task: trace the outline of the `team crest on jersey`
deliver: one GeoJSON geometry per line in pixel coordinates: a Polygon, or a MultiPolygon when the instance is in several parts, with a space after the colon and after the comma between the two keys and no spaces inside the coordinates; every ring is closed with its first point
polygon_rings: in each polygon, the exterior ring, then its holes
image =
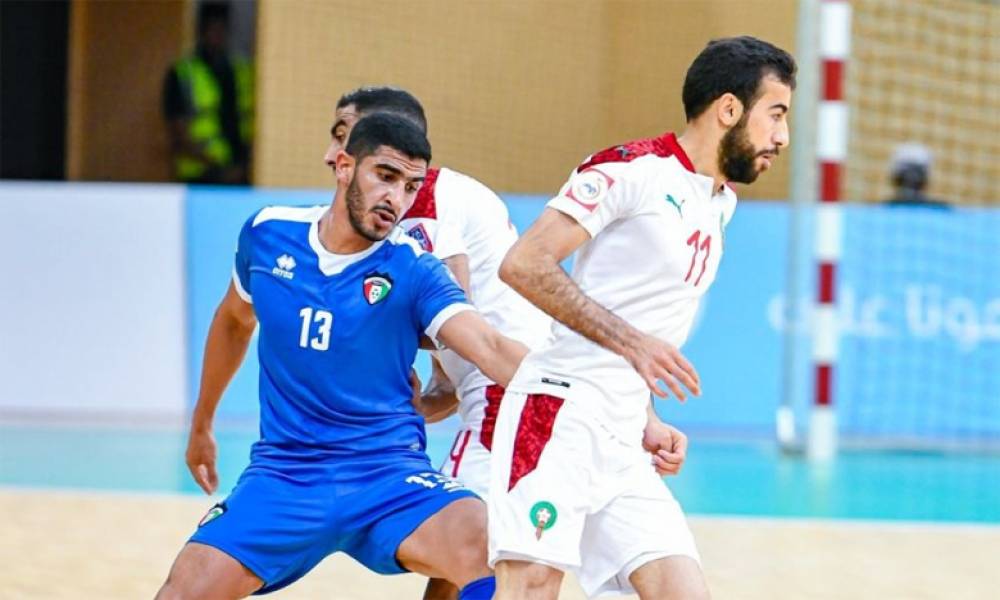
{"type": "Polygon", "coordinates": [[[556,522],[558,513],[554,505],[547,501],[539,501],[532,506],[529,513],[532,525],[535,527],[535,536],[539,541],[543,532],[551,528],[556,522]]]}
{"type": "Polygon", "coordinates": [[[391,277],[386,274],[375,273],[366,277],[363,283],[363,292],[365,300],[371,305],[377,304],[385,299],[389,294],[392,288],[393,284],[391,277]]]}
{"type": "Polygon", "coordinates": [[[596,168],[591,167],[575,175],[572,180],[566,196],[587,210],[593,212],[615,182],[612,178],[596,168]]]}
{"type": "Polygon", "coordinates": [[[424,227],[422,223],[419,223],[406,232],[409,236],[416,240],[424,251],[429,252],[433,252],[433,244],[427,231],[424,227]]]}
{"type": "Polygon", "coordinates": [[[221,516],[225,513],[227,509],[224,502],[221,502],[214,505],[203,517],[199,522],[198,527],[201,527],[221,516]]]}

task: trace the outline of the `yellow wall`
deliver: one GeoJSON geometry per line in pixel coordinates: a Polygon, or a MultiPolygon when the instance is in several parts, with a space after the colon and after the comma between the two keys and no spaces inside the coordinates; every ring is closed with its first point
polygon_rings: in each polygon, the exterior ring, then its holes
{"type": "MultiPolygon", "coordinates": [[[[730,0],[634,2],[599,0],[566,0],[486,2],[445,0],[419,3],[397,0],[374,3],[321,0],[262,0],[258,12],[258,134],[255,159],[256,183],[271,186],[330,186],[332,179],[322,160],[335,103],[340,94],[363,84],[393,84],[412,90],[426,106],[436,162],[467,172],[500,191],[548,193],[557,189],[571,168],[589,153],[615,143],[683,127],[680,91],[687,65],[710,38],[744,33],[758,35],[794,51],[795,0],[730,0]]],[[[787,195],[787,174],[783,165],[743,192],[744,196],[782,198],[787,195]]]]}
{"type": "Polygon", "coordinates": [[[148,0],[140,3],[119,1],[75,0],[71,6],[70,56],[67,131],[67,179],[83,180],[138,181],[162,181],[170,178],[166,130],[161,114],[161,87],[166,68],[180,54],[189,8],[187,0],[148,0]]]}

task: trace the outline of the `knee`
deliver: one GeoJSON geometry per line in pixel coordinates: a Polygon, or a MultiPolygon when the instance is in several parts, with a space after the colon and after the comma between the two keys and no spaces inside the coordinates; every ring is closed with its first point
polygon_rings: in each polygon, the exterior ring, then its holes
{"type": "Polygon", "coordinates": [[[562,572],[544,565],[516,561],[512,563],[508,561],[501,561],[497,566],[497,575],[498,589],[504,592],[503,598],[531,599],[552,598],[557,598],[560,589],[563,576],[562,572]]]}
{"type": "Polygon", "coordinates": [[[187,600],[190,598],[194,598],[194,596],[184,590],[181,585],[178,585],[176,581],[169,577],[166,582],[165,582],[156,595],[154,600],[187,600]]]}

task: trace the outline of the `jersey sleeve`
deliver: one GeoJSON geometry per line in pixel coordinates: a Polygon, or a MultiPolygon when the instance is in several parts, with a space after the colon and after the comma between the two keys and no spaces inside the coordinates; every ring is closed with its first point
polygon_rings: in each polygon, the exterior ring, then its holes
{"type": "Polygon", "coordinates": [[[414,268],[414,274],[416,278],[415,295],[412,305],[415,311],[415,318],[421,330],[436,343],[438,331],[448,319],[461,312],[474,309],[467,301],[465,295],[443,264],[431,254],[425,254],[419,257],[414,268]]]}
{"type": "Polygon", "coordinates": [[[433,255],[442,260],[454,256],[464,254],[468,254],[468,250],[462,236],[462,232],[457,228],[455,224],[448,222],[439,222],[433,246],[433,255]]]}
{"type": "Polygon", "coordinates": [[[246,221],[241,229],[238,239],[233,268],[232,279],[234,287],[238,295],[247,303],[252,303],[252,296],[250,272],[252,253],[252,234],[257,212],[246,221]]]}
{"type": "Polygon", "coordinates": [[[629,163],[606,163],[585,168],[579,172],[574,171],[557,196],[550,200],[547,206],[569,215],[585,228],[592,237],[617,220],[628,217],[635,213],[640,198],[639,187],[635,173],[635,167],[629,163]]]}

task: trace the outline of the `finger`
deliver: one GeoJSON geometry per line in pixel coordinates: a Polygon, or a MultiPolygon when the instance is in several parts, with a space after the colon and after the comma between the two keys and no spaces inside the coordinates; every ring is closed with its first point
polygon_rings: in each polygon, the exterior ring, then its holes
{"type": "Polygon", "coordinates": [[[213,493],[217,490],[218,486],[218,474],[214,462],[210,463],[206,466],[207,474],[207,482],[210,488],[209,493],[213,493]]]}
{"type": "Polygon", "coordinates": [[[663,382],[671,391],[676,398],[681,402],[685,401],[687,397],[683,390],[675,378],[671,376],[668,372],[662,371],[659,375],[659,380],[663,382]]]}
{"type": "Polygon", "coordinates": [[[677,362],[670,362],[667,366],[667,370],[695,395],[700,395],[700,387],[696,379],[683,369],[680,366],[677,362]]]}
{"type": "Polygon", "coordinates": [[[653,376],[644,373],[640,373],[645,381],[647,386],[653,395],[662,398],[667,398],[668,394],[663,390],[660,387],[657,382],[657,378],[653,376]]]}
{"type": "Polygon", "coordinates": [[[205,493],[210,495],[211,491],[208,486],[207,469],[205,465],[201,464],[193,465],[191,469],[192,474],[196,482],[205,493]]]}
{"type": "Polygon", "coordinates": [[[676,453],[663,449],[661,449],[654,455],[659,459],[669,464],[680,464],[684,462],[684,455],[676,453]]]}
{"type": "Polygon", "coordinates": [[[670,475],[674,475],[678,473],[680,468],[680,465],[670,463],[663,460],[659,456],[654,456],[653,460],[653,464],[656,471],[660,476],[670,475]]]}
{"type": "Polygon", "coordinates": [[[700,378],[697,372],[693,366],[680,352],[675,349],[670,353],[674,363],[670,367],[670,372],[683,382],[686,387],[696,395],[700,395],[700,378]]]}
{"type": "Polygon", "coordinates": [[[688,438],[684,433],[676,432],[673,438],[673,444],[672,451],[678,455],[685,456],[688,448],[688,438]]]}

